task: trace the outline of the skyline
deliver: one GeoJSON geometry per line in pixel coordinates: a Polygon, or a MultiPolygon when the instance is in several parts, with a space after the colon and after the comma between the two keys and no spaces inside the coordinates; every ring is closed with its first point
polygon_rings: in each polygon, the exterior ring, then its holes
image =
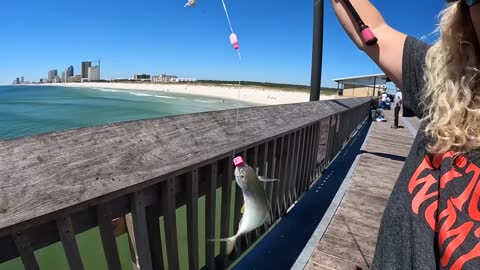
{"type": "MultiPolygon", "coordinates": [[[[79,6],[54,0],[52,4],[58,3],[58,9],[50,9],[32,0],[6,2],[8,13],[0,17],[0,23],[5,26],[0,31],[1,35],[9,38],[4,49],[0,51],[0,84],[9,84],[17,77],[24,76],[26,81],[34,81],[46,76],[45,71],[54,69],[63,70],[73,63],[79,63],[86,59],[102,59],[102,78],[131,77],[131,74],[151,74],[172,73],[184,77],[192,77],[200,79],[253,81],[310,85],[310,73],[313,18],[313,6],[311,2],[296,3],[294,10],[287,1],[264,1],[260,3],[231,1],[227,2],[234,29],[239,37],[242,60],[239,64],[236,54],[228,42],[229,29],[220,1],[210,2],[199,0],[195,8],[183,8],[184,1],[169,1],[160,3],[152,0],[144,0],[133,6],[122,0],[113,6],[109,1],[99,3],[93,11],[88,8],[94,0],[85,0],[85,5],[79,6]],[[45,34],[45,29],[55,29],[54,34],[45,34]],[[63,21],[69,24],[58,24],[63,21]]],[[[334,87],[333,79],[381,72],[379,68],[350,41],[335,17],[329,1],[325,2],[324,50],[322,86],[334,87]]],[[[429,35],[434,29],[437,20],[436,16],[445,3],[429,0],[420,3],[411,1],[393,2],[372,1],[382,13],[389,24],[401,31],[430,42],[435,40],[436,35],[429,35]]],[[[74,65],[77,72],[80,66],[74,65]]]]}

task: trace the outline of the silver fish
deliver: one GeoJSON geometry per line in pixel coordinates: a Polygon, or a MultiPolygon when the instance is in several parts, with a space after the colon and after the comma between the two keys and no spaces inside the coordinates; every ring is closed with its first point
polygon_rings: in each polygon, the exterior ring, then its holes
{"type": "Polygon", "coordinates": [[[270,207],[261,181],[264,182],[279,181],[276,179],[270,179],[262,177],[259,177],[251,167],[244,163],[240,156],[235,159],[235,178],[236,182],[242,191],[244,200],[244,209],[242,217],[239,223],[239,227],[237,232],[234,236],[224,239],[216,240],[226,242],[226,252],[228,256],[233,250],[237,238],[252,231],[266,223],[271,223],[270,207]]]}

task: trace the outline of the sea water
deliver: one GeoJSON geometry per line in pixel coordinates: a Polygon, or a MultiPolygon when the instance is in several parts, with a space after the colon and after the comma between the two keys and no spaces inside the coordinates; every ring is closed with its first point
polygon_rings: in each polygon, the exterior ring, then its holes
{"type": "MultiPolygon", "coordinates": [[[[236,108],[237,101],[206,97],[172,94],[168,92],[136,91],[118,89],[86,88],[71,88],[48,86],[0,86],[0,141],[3,140],[68,129],[107,124],[115,122],[152,118],[198,112],[236,108]]],[[[99,232],[97,227],[76,236],[80,252],[85,269],[107,269],[107,267],[99,232]]],[[[68,269],[68,264],[61,243],[57,243],[35,251],[35,256],[41,269],[68,269]]],[[[186,209],[183,207],[177,210],[177,226],[180,263],[181,269],[186,269],[188,264],[186,218],[186,209]]],[[[128,245],[127,234],[117,238],[117,244],[123,269],[132,269],[131,255],[128,245]]],[[[204,212],[205,198],[201,197],[199,201],[199,247],[205,246],[204,212]]],[[[16,270],[24,269],[20,258],[0,264],[0,270],[16,270]]],[[[220,238],[220,202],[221,190],[217,190],[216,211],[216,238],[220,238]]],[[[205,261],[204,248],[199,248],[199,265],[204,265],[205,261]]],[[[163,220],[160,219],[163,251],[165,255],[165,237],[163,229],[163,220]]],[[[240,103],[241,108],[251,105],[244,103],[240,103]]],[[[219,251],[219,245],[216,245],[216,255],[219,251]]],[[[235,192],[232,188],[232,197],[235,192]]]]}
{"type": "MultiPolygon", "coordinates": [[[[236,108],[236,101],[216,98],[175,94],[167,92],[137,91],[117,89],[89,88],[71,88],[51,86],[0,86],[0,140],[9,139],[68,129],[92,126],[124,121],[154,118],[158,117],[191,113],[236,108]]],[[[241,106],[249,106],[242,102],[241,106]]]]}

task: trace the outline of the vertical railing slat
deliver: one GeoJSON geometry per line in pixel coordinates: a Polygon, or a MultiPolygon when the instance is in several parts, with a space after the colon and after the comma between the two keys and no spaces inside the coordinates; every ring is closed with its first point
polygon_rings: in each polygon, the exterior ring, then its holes
{"type": "Polygon", "coordinates": [[[29,240],[28,240],[27,236],[22,233],[18,233],[13,237],[18,252],[25,269],[28,270],[38,270],[40,269],[35,257],[34,252],[29,240]]]}
{"type": "Polygon", "coordinates": [[[142,191],[133,193],[131,200],[132,217],[133,227],[135,239],[135,245],[139,263],[140,269],[145,270],[149,270],[153,269],[151,256],[150,251],[150,247],[147,224],[146,211],[145,199],[145,195],[142,191]]]}
{"type": "Polygon", "coordinates": [[[194,270],[199,269],[199,254],[198,231],[198,170],[196,169],[189,173],[186,180],[187,206],[187,226],[188,242],[189,264],[189,269],[194,270]]]}
{"type": "Polygon", "coordinates": [[[304,180],[303,176],[304,174],[304,167],[306,155],[305,153],[306,137],[307,128],[302,128],[301,131],[301,141],[299,149],[299,154],[298,167],[297,174],[296,195],[296,199],[300,198],[302,191],[301,187],[304,180]]]}
{"type": "MultiPolygon", "coordinates": [[[[263,163],[263,159],[259,159],[260,148],[259,145],[257,145],[254,147],[253,154],[253,164],[251,165],[253,169],[257,172],[257,168],[259,168],[258,172],[261,173],[262,173],[263,166],[262,168],[260,168],[258,167],[262,165],[258,163],[261,162],[263,163]]],[[[252,157],[248,157],[251,159],[252,159],[252,157]]]]}
{"type": "Polygon", "coordinates": [[[120,259],[119,257],[118,250],[114,233],[114,229],[112,223],[112,218],[110,208],[107,204],[102,204],[97,206],[97,217],[101,239],[107,263],[108,269],[112,270],[117,269],[121,269],[120,259]]]}
{"type": "Polygon", "coordinates": [[[318,151],[318,147],[316,147],[315,140],[315,131],[317,127],[318,123],[318,122],[311,126],[310,137],[309,155],[310,155],[309,161],[307,165],[307,179],[304,187],[305,191],[308,191],[313,178],[314,166],[314,162],[316,161],[316,157],[315,153],[319,152],[318,151]]]}
{"type": "Polygon", "coordinates": [[[314,138],[313,151],[312,168],[312,174],[311,178],[312,178],[309,184],[310,185],[317,180],[318,177],[317,172],[317,164],[320,144],[321,132],[322,132],[321,127],[321,121],[319,121],[315,127],[314,130],[314,138]]]}
{"type": "Polygon", "coordinates": [[[70,269],[77,270],[84,269],[77,243],[75,238],[75,234],[71,218],[70,216],[66,216],[58,219],[57,222],[57,226],[60,237],[70,269]]]}
{"type": "Polygon", "coordinates": [[[284,207],[282,213],[282,214],[286,213],[286,211],[290,206],[290,199],[289,188],[292,176],[291,174],[292,170],[291,168],[293,163],[293,149],[295,138],[295,133],[292,133],[287,136],[287,140],[286,142],[287,144],[286,161],[284,165],[284,175],[283,179],[286,179],[283,183],[283,190],[282,194],[284,203],[284,207]]]}
{"type": "Polygon", "coordinates": [[[274,220],[275,220],[279,217],[281,213],[281,208],[280,210],[282,197],[281,194],[281,189],[282,185],[286,180],[281,178],[282,172],[283,163],[282,159],[284,155],[283,153],[284,149],[284,136],[281,137],[276,140],[276,145],[279,145],[279,150],[277,146],[277,152],[275,153],[276,159],[275,157],[276,162],[275,163],[274,178],[276,178],[280,180],[280,182],[275,185],[274,186],[273,190],[272,207],[274,209],[273,214],[274,212],[274,220]]]}
{"type": "Polygon", "coordinates": [[[293,158],[291,166],[291,177],[288,189],[290,195],[289,206],[289,207],[294,203],[296,198],[295,193],[296,193],[295,186],[295,185],[297,181],[297,165],[299,152],[300,138],[301,140],[300,134],[301,136],[300,131],[296,131],[295,134],[295,138],[293,148],[293,155],[292,153],[293,158]]]}
{"type": "Polygon", "coordinates": [[[305,177],[305,166],[308,156],[306,149],[308,140],[307,132],[308,134],[309,127],[307,126],[302,129],[302,141],[300,149],[300,153],[299,171],[298,175],[299,175],[298,179],[299,179],[297,186],[297,198],[300,198],[303,193],[303,184],[305,180],[304,175],[305,177]]]}
{"type": "Polygon", "coordinates": [[[206,176],[207,186],[206,201],[205,208],[205,233],[206,239],[205,243],[206,266],[207,269],[215,269],[215,242],[209,240],[215,238],[215,209],[217,174],[217,163],[215,162],[207,167],[207,172],[206,176]]]}
{"type": "Polygon", "coordinates": [[[175,182],[176,178],[170,178],[162,183],[161,190],[162,212],[164,216],[164,223],[167,253],[168,267],[169,270],[175,270],[179,269],[178,245],[177,232],[176,219],[175,188],[175,182]]]}
{"type": "MultiPolygon", "coordinates": [[[[275,179],[276,177],[275,173],[277,160],[276,161],[277,141],[275,138],[273,141],[269,142],[270,145],[266,154],[266,158],[267,162],[268,165],[266,169],[267,171],[267,176],[270,178],[275,179]]],[[[279,183],[277,182],[272,182],[267,184],[267,199],[270,207],[270,211],[272,219],[272,224],[275,220],[274,215],[275,210],[274,209],[273,195],[274,187],[279,185],[279,183]]]]}
{"type": "Polygon", "coordinates": [[[153,205],[146,208],[147,227],[149,240],[151,258],[152,262],[153,269],[158,270],[164,270],[164,264],[163,260],[164,258],[162,249],[160,229],[160,219],[159,221],[160,213],[160,205],[153,205]]]}
{"type": "MultiPolygon", "coordinates": [[[[220,233],[222,238],[228,238],[230,233],[230,227],[231,195],[233,174],[233,159],[234,158],[230,157],[225,161],[228,163],[223,166],[226,168],[226,174],[224,174],[220,180],[222,184],[222,195],[221,216],[221,229],[220,233]]],[[[222,241],[221,246],[221,254],[223,258],[222,269],[226,264],[227,260],[226,255],[226,243],[222,241]]]]}
{"type": "Polygon", "coordinates": [[[304,170],[302,185],[301,189],[303,194],[307,190],[310,182],[311,176],[311,162],[313,158],[312,149],[314,148],[313,145],[313,140],[314,126],[316,125],[315,123],[309,126],[308,125],[306,136],[307,140],[306,144],[305,151],[307,158],[305,159],[304,170]]]}
{"type": "Polygon", "coordinates": [[[313,128],[313,135],[312,140],[313,138],[312,147],[312,157],[310,167],[311,165],[310,176],[310,180],[308,184],[308,188],[306,189],[309,189],[311,185],[316,179],[316,172],[318,159],[319,147],[320,147],[319,142],[320,140],[318,135],[321,124],[320,120],[313,128]]]}
{"type": "Polygon", "coordinates": [[[327,144],[326,159],[326,166],[327,168],[331,161],[331,157],[333,150],[333,140],[335,128],[335,121],[334,116],[330,116],[330,118],[328,130],[327,144]]]}

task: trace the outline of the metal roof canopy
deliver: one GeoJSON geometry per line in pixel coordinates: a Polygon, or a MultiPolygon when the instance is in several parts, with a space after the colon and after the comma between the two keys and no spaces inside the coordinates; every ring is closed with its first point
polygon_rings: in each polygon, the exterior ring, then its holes
{"type": "Polygon", "coordinates": [[[372,86],[386,85],[387,82],[391,82],[391,80],[384,74],[370,74],[372,75],[367,75],[351,77],[342,78],[334,79],[335,82],[343,84],[354,85],[367,86],[374,87],[372,86]]]}

